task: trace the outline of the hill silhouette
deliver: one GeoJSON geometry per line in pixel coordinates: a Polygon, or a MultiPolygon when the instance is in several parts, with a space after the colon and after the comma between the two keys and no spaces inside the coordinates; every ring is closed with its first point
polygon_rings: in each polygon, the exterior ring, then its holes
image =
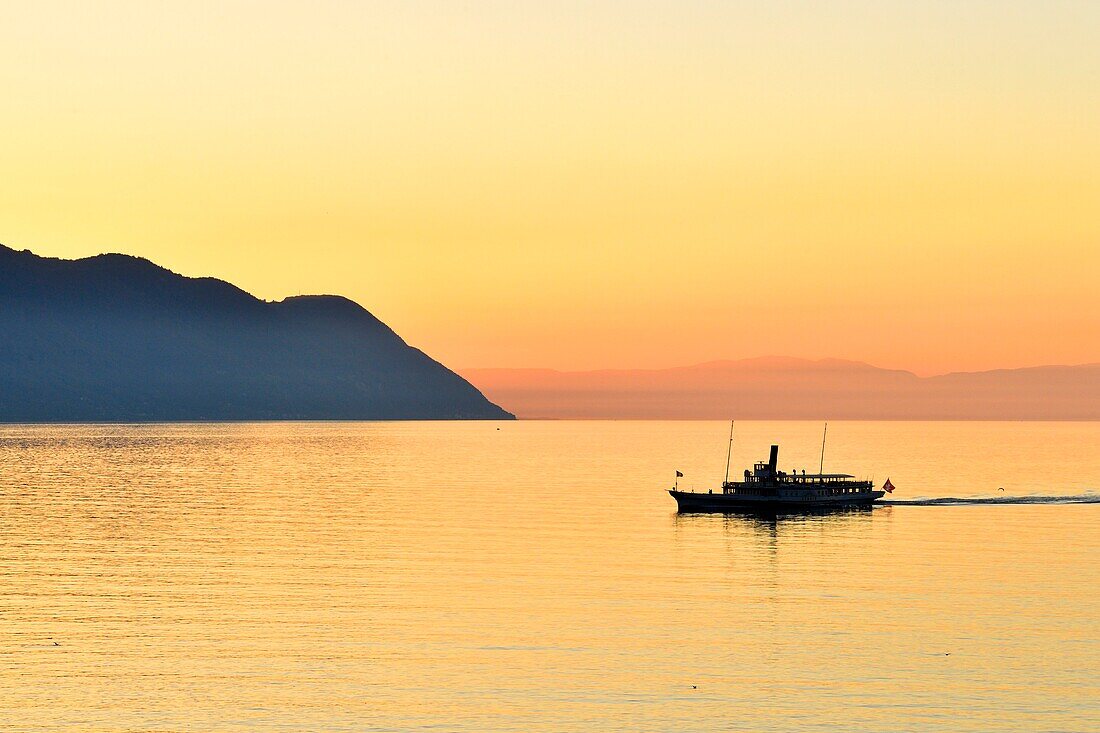
{"type": "Polygon", "coordinates": [[[211,278],[186,278],[138,257],[110,254],[76,260],[46,258],[0,246],[0,422],[322,419],[507,419],[513,416],[490,402],[467,381],[402,340],[396,333],[358,304],[340,296],[303,296],[267,303],[226,282],[211,278]]]}
{"type": "Polygon", "coordinates": [[[657,370],[609,370],[574,372],[534,369],[468,369],[461,372],[492,399],[524,418],[709,419],[879,419],[1100,420],[1100,364],[1039,367],[952,374],[923,378],[906,371],[882,369],[864,363],[834,359],[811,360],[782,357],[767,357],[657,370]]]}

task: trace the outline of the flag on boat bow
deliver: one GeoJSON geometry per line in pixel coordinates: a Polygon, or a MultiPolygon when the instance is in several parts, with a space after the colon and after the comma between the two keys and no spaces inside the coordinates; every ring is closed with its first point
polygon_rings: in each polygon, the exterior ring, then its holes
{"type": "Polygon", "coordinates": [[[677,478],[682,477],[684,477],[684,474],[681,472],[677,470],[675,473],[677,478]]]}
{"type": "Polygon", "coordinates": [[[887,493],[892,493],[895,487],[892,483],[888,477],[885,483],[884,482],[883,488],[887,493]]]}

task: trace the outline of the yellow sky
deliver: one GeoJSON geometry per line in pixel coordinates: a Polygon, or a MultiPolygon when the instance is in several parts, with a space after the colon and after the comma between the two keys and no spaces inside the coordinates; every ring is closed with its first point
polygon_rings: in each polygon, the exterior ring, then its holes
{"type": "Polygon", "coordinates": [[[1100,14],[1100,2],[895,2],[468,2],[6,3],[0,6],[0,114],[0,243],[66,258],[115,250],[144,256],[187,275],[217,275],[269,300],[303,292],[338,292],[359,301],[412,342],[451,366],[648,367],[771,354],[859,359],[922,372],[1100,360],[1100,14]]]}

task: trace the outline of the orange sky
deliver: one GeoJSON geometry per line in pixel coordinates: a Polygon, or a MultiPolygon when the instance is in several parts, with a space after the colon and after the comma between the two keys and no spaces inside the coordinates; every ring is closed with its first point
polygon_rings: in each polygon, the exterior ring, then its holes
{"type": "Polygon", "coordinates": [[[185,274],[221,276],[265,298],[331,291],[357,299],[412,342],[451,366],[652,367],[771,354],[858,359],[926,374],[957,369],[1100,361],[1100,93],[1100,4],[1082,2],[802,3],[638,2],[25,3],[1,8],[0,242],[66,258],[113,250],[141,255],[185,274]]]}

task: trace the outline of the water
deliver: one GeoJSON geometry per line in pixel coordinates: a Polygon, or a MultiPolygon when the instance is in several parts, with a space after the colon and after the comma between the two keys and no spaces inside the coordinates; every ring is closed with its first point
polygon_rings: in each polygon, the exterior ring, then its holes
{"type": "MultiPolygon", "coordinates": [[[[0,728],[23,731],[398,731],[1087,731],[1100,729],[1100,505],[1063,500],[1094,500],[1100,487],[1100,423],[832,423],[824,467],[894,482],[896,504],[869,512],[767,521],[709,515],[677,516],[665,489],[681,469],[681,487],[711,488],[724,472],[727,425],[703,422],[523,422],[52,426],[0,426],[0,728]]],[[[738,423],[733,473],[781,443],[780,466],[817,468],[820,424],[738,423]]]]}

